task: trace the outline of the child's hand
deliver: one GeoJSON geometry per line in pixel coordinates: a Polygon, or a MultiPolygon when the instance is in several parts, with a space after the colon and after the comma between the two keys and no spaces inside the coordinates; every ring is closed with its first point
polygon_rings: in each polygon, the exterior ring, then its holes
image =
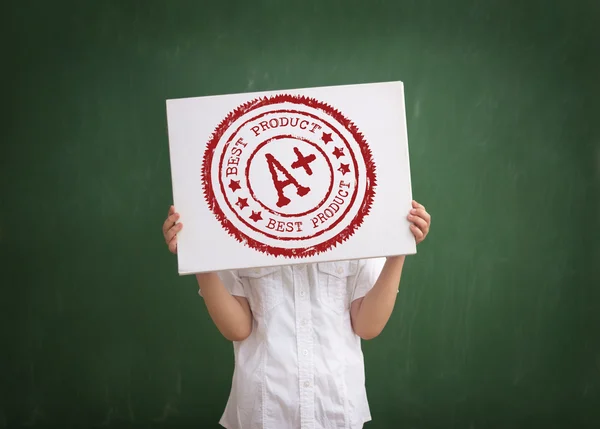
{"type": "Polygon", "coordinates": [[[411,222],[410,229],[415,237],[417,245],[424,240],[428,233],[430,228],[431,220],[431,216],[427,212],[424,206],[413,200],[412,204],[413,208],[407,218],[411,222]]]}
{"type": "Polygon", "coordinates": [[[179,214],[175,212],[174,206],[171,206],[168,212],[168,216],[164,223],[162,229],[164,238],[167,245],[170,251],[175,254],[177,253],[177,234],[183,227],[182,223],[175,223],[179,218],[179,214]]]}

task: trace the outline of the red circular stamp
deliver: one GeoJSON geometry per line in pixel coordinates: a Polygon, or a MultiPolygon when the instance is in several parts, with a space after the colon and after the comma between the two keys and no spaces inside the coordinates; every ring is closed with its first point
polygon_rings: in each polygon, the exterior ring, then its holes
{"type": "Polygon", "coordinates": [[[205,201],[224,229],[239,242],[258,251],[275,256],[294,257],[309,257],[327,251],[350,238],[362,224],[369,212],[375,196],[376,176],[374,160],[365,138],[351,121],[334,108],[313,98],[291,95],[277,95],[257,99],[236,108],[218,125],[205,150],[202,168],[202,179],[205,201]]]}

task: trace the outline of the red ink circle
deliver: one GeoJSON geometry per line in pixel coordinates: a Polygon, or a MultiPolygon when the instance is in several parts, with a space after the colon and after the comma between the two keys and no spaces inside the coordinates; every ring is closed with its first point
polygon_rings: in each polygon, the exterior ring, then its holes
{"type": "MultiPolygon", "coordinates": [[[[375,196],[376,179],[375,166],[371,151],[364,137],[355,124],[334,108],[313,98],[285,94],[255,99],[238,107],[227,115],[216,128],[205,149],[201,172],[204,195],[207,205],[226,232],[240,243],[257,251],[272,255],[293,258],[307,257],[328,251],[349,239],[362,224],[369,213],[375,196]],[[282,213],[274,210],[257,198],[250,181],[250,165],[256,153],[266,144],[286,137],[290,137],[311,145],[326,159],[330,174],[330,182],[324,198],[313,207],[300,213],[282,213]],[[318,129],[323,130],[322,147],[303,136],[276,134],[269,139],[263,139],[257,144],[249,129],[258,137],[261,131],[273,130],[283,124],[283,119],[288,119],[283,128],[296,119],[296,126],[307,132],[307,127],[312,126],[312,134],[318,129]],[[313,120],[290,117],[272,117],[278,114],[296,115],[313,120]],[[331,163],[334,155],[340,166],[337,170],[331,163]],[[232,183],[224,183],[224,178],[229,178],[230,174],[239,180],[229,179],[232,183]],[[311,218],[301,218],[317,211],[318,215],[311,218]],[[360,154],[361,163],[357,162],[356,153],[360,154]],[[238,202],[234,203],[229,199],[238,197],[238,202]],[[338,161],[343,156],[349,163],[338,161]],[[336,142],[341,142],[343,147],[335,146],[336,142]],[[226,154],[230,155],[225,166],[226,154]],[[300,219],[295,222],[284,219],[300,219]],[[337,191],[332,190],[339,183],[337,191]]],[[[299,199],[310,194],[311,189],[304,186],[292,174],[291,179],[277,166],[278,171],[288,178],[285,182],[280,179],[272,161],[268,164],[272,177],[279,200],[291,201],[290,194],[299,199]]],[[[305,155],[300,151],[292,165],[297,164],[309,175],[310,163],[315,154],[305,155]]],[[[281,166],[280,161],[270,156],[281,166]]]]}
{"type": "MultiPolygon", "coordinates": [[[[318,117],[307,112],[303,112],[295,110],[274,110],[254,117],[240,125],[228,140],[222,153],[219,165],[219,177],[222,173],[223,163],[227,147],[232,143],[241,128],[246,124],[271,113],[289,112],[309,116],[315,119],[319,119],[338,135],[348,149],[355,168],[355,180],[358,180],[358,169],[356,159],[346,138],[334,127],[328,122],[318,117]]],[[[250,224],[246,220],[239,216],[238,211],[233,208],[226,198],[226,203],[239,220],[252,230],[256,232],[261,233],[268,238],[285,241],[291,241],[296,238],[271,234],[261,230],[250,224]]],[[[349,204],[342,215],[327,228],[320,231],[311,236],[303,238],[298,238],[298,240],[305,240],[321,236],[329,230],[335,228],[347,214],[352,207],[356,199],[357,189],[355,189],[353,193],[349,204]]],[[[219,184],[223,194],[227,193],[221,180],[219,184]]]]}
{"type": "MultiPolygon", "coordinates": [[[[273,214],[283,217],[295,217],[304,216],[313,212],[319,208],[330,196],[333,189],[333,168],[330,161],[324,151],[314,143],[301,137],[296,137],[289,135],[279,135],[263,142],[258,145],[249,157],[247,163],[245,174],[246,184],[253,199],[258,202],[261,207],[273,214]],[[249,179],[249,172],[252,161],[257,152],[263,147],[272,141],[285,138],[300,140],[312,146],[320,152],[327,162],[330,170],[330,182],[329,187],[325,196],[319,203],[309,210],[299,213],[295,213],[291,214],[278,212],[265,205],[261,200],[256,197],[249,179]]],[[[243,222],[245,220],[239,219],[243,222]]]]}

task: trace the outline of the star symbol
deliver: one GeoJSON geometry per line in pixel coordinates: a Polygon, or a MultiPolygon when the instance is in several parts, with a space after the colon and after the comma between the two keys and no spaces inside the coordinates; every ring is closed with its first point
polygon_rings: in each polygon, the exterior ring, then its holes
{"type": "Polygon", "coordinates": [[[322,141],[326,144],[333,141],[331,133],[322,133],[322,141]]]}
{"type": "Polygon", "coordinates": [[[247,198],[244,198],[238,197],[238,201],[235,204],[239,206],[240,209],[244,209],[244,208],[249,206],[247,202],[247,198]]]}
{"type": "Polygon", "coordinates": [[[251,219],[255,222],[262,220],[261,212],[256,212],[252,211],[252,215],[250,216],[250,220],[251,219]]]}
{"type": "Polygon", "coordinates": [[[339,166],[341,167],[337,170],[339,171],[344,175],[350,172],[349,165],[350,164],[343,164],[343,163],[339,166]]]}
{"type": "Polygon", "coordinates": [[[234,192],[237,190],[241,189],[240,183],[239,179],[238,181],[230,180],[230,184],[228,185],[230,189],[234,192]]]}
{"type": "Polygon", "coordinates": [[[333,155],[337,157],[338,159],[342,156],[344,156],[343,149],[344,148],[339,148],[337,146],[333,152],[333,155]]]}

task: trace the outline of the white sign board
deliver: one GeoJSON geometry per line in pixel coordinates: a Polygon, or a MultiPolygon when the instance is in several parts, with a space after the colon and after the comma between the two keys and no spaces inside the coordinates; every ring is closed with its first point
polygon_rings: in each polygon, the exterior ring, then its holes
{"type": "Polygon", "coordinates": [[[407,220],[412,199],[403,86],[401,81],[200,97],[166,100],[174,205],[184,226],[178,237],[178,271],[183,274],[245,268],[378,257],[416,253],[416,245],[407,220]]]}

